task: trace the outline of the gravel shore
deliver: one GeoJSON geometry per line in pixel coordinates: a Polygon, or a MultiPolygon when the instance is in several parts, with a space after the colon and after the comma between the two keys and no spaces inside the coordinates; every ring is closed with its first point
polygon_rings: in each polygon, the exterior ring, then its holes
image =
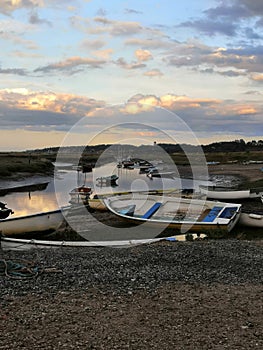
{"type": "Polygon", "coordinates": [[[15,279],[2,275],[0,289],[1,296],[0,327],[1,332],[0,349],[170,349],[263,349],[263,312],[262,307],[263,277],[262,268],[263,264],[262,241],[242,241],[230,240],[208,240],[189,242],[162,242],[128,248],[62,248],[41,250],[19,251],[1,251],[1,260],[30,261],[40,268],[38,277],[23,279],[15,279]]]}

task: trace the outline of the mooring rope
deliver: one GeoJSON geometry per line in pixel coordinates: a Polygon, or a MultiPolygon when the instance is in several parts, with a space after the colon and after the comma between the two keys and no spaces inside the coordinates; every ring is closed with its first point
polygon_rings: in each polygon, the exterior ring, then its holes
{"type": "Polygon", "coordinates": [[[44,271],[44,269],[40,267],[35,265],[33,262],[24,260],[10,260],[0,259],[0,275],[15,279],[19,279],[32,278],[37,277],[40,273],[44,271]]]}

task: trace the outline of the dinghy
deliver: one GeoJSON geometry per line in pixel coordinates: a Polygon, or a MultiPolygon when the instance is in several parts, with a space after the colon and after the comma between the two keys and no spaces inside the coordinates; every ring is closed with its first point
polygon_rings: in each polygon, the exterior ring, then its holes
{"type": "Polygon", "coordinates": [[[252,199],[259,198],[263,196],[263,188],[242,190],[229,189],[225,187],[201,186],[200,184],[199,188],[201,193],[205,195],[206,195],[207,198],[219,200],[231,200],[248,199],[252,199]]]}
{"type": "Polygon", "coordinates": [[[188,231],[195,232],[203,232],[215,230],[230,232],[236,224],[239,218],[241,209],[241,204],[218,202],[196,199],[179,198],[166,196],[144,195],[136,194],[131,195],[115,196],[104,199],[104,202],[108,209],[119,218],[128,222],[139,224],[146,223],[153,226],[160,226],[172,228],[186,232],[188,231]]]}
{"type": "Polygon", "coordinates": [[[44,233],[53,231],[57,230],[62,223],[66,214],[70,207],[63,207],[63,208],[50,211],[37,213],[23,216],[12,217],[5,219],[0,220],[0,231],[2,235],[9,237],[9,236],[26,235],[36,233],[44,233]]]}

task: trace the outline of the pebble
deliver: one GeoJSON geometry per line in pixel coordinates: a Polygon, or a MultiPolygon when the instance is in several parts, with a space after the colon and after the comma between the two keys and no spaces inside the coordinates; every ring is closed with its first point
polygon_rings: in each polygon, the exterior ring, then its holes
{"type": "Polygon", "coordinates": [[[11,259],[32,261],[36,265],[45,270],[36,277],[25,279],[13,279],[1,275],[0,295],[25,295],[30,292],[35,294],[79,291],[91,288],[99,288],[102,293],[111,292],[116,294],[123,293],[131,296],[134,291],[143,289],[149,292],[153,292],[160,286],[167,283],[178,282],[196,284],[214,284],[218,283],[230,285],[245,284],[263,284],[263,256],[262,245],[256,241],[240,241],[233,239],[225,239],[223,240],[208,240],[195,242],[162,242],[142,245],[130,248],[89,247],[77,248],[64,247],[55,249],[38,249],[27,251],[0,251],[0,259],[11,259]]]}

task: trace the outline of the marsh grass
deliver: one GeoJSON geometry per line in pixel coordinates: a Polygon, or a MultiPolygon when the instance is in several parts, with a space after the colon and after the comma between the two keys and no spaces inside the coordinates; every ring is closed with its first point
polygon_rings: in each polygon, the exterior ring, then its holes
{"type": "Polygon", "coordinates": [[[11,154],[2,153],[0,156],[0,178],[14,177],[18,174],[24,173],[48,175],[53,173],[54,167],[51,161],[46,158],[42,157],[34,156],[26,154],[15,154],[9,153],[11,154]]]}

